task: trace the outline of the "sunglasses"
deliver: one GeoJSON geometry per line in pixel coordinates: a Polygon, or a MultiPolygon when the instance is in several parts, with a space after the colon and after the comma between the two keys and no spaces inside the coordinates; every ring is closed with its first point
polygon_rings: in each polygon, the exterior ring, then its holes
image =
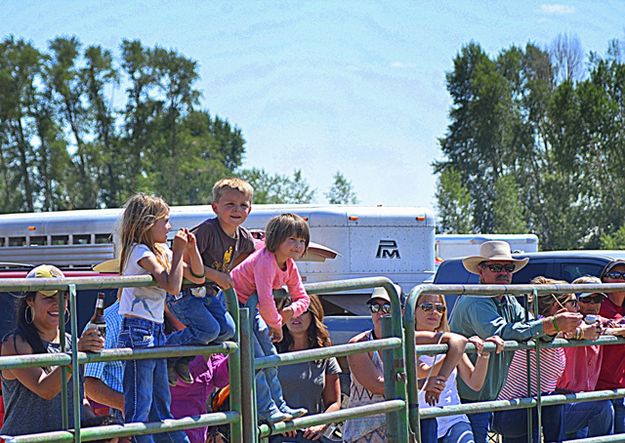
{"type": "Polygon", "coordinates": [[[423,311],[428,312],[435,310],[439,313],[444,314],[446,311],[446,306],[445,306],[441,304],[434,304],[430,302],[426,302],[419,305],[419,306],[423,311]]]}
{"type": "Polygon", "coordinates": [[[387,303],[383,304],[371,303],[370,302],[369,307],[371,313],[377,313],[381,312],[385,314],[387,314],[391,313],[391,305],[387,303]]]}
{"type": "Polygon", "coordinates": [[[498,273],[504,271],[511,273],[515,270],[515,265],[513,264],[484,264],[483,263],[482,268],[487,268],[492,272],[498,273]]]}
{"type": "Polygon", "coordinates": [[[582,298],[578,299],[580,303],[594,303],[598,304],[602,303],[602,302],[604,298],[602,295],[596,295],[594,296],[589,296],[582,298]]]}
{"type": "Polygon", "coordinates": [[[605,277],[607,277],[614,280],[625,280],[625,272],[613,271],[606,273],[605,277]]]}

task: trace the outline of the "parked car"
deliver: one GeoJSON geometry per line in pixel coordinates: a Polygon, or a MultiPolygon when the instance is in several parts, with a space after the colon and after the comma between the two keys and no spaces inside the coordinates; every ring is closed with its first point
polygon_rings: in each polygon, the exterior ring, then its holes
{"type": "MultiPolygon", "coordinates": [[[[605,265],[615,259],[625,259],[625,250],[577,250],[575,251],[554,251],[518,254],[512,254],[515,259],[529,258],[528,264],[521,270],[513,275],[512,284],[528,284],[533,277],[542,276],[569,282],[583,275],[598,276],[605,265]]],[[[479,284],[478,275],[469,273],[464,267],[461,258],[456,258],[443,261],[438,268],[433,281],[434,284],[479,284]]],[[[458,296],[447,296],[448,307],[451,312],[458,296]]]]}

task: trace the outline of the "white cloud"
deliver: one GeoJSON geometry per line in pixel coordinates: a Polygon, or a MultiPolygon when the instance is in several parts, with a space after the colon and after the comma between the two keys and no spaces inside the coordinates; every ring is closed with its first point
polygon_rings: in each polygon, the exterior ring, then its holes
{"type": "Polygon", "coordinates": [[[416,68],[416,63],[403,62],[399,61],[394,61],[389,64],[390,68],[395,69],[412,69],[416,68]]]}
{"type": "Polygon", "coordinates": [[[561,4],[542,4],[540,7],[541,11],[548,14],[572,14],[576,12],[575,7],[567,5],[561,4]]]}

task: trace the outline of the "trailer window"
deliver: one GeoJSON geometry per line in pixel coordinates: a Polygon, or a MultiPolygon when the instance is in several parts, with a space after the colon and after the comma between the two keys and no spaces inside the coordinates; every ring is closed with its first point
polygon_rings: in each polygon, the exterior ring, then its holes
{"type": "Polygon", "coordinates": [[[95,243],[98,244],[107,244],[112,243],[112,234],[108,233],[110,234],[95,234],[95,243]]]}
{"type": "Polygon", "coordinates": [[[51,237],[51,245],[68,245],[69,243],[69,235],[56,235],[51,237]]]}
{"type": "Polygon", "coordinates": [[[74,235],[73,238],[73,244],[89,244],[91,241],[91,235],[89,234],[83,234],[79,235],[74,235]]]}
{"type": "Polygon", "coordinates": [[[31,236],[29,240],[30,240],[30,245],[33,246],[43,246],[47,245],[47,237],[45,236],[31,236]]]}
{"type": "Polygon", "coordinates": [[[25,246],[26,244],[26,237],[9,237],[9,246],[25,246]]]}
{"type": "Polygon", "coordinates": [[[0,239],[0,247],[4,247],[6,243],[5,239],[6,238],[2,237],[0,239]]]}

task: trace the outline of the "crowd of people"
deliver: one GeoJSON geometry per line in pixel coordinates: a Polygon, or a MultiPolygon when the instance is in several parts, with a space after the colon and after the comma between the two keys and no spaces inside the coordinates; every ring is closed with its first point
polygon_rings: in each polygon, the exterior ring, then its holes
{"type": "MultiPolygon", "coordinates": [[[[179,229],[168,248],[169,208],[161,198],[138,193],[127,201],[120,223],[120,274],[125,275],[152,275],[156,286],[119,289],[117,301],[105,309],[106,337],[88,326],[78,340],[78,350],[88,352],[119,348],[143,349],[164,346],[216,344],[230,339],[235,333],[235,322],[225,307],[224,290],[235,289],[240,306],[250,308],[255,323],[251,340],[255,357],[332,346],[320,299],[306,293],[295,261],[303,256],[311,239],[306,220],[294,214],[283,214],[268,221],[264,241],[258,241],[242,226],[252,208],[253,189],[245,180],[229,177],[214,184],[212,208],[216,216],[191,229],[179,229]],[[289,296],[277,304],[272,291],[286,287],[289,296]],[[182,287],[183,278],[195,285],[188,289],[182,287]]],[[[611,346],[609,352],[599,345],[541,350],[541,379],[531,378],[528,393],[527,364],[535,374],[537,359],[534,351],[504,351],[504,341],[551,340],[558,336],[573,340],[596,339],[600,334],[625,335],[620,322],[625,314],[625,292],[571,294],[543,294],[529,301],[527,309],[513,296],[503,294],[493,297],[461,296],[449,320],[444,296],[422,294],[416,302],[416,344],[448,344],[447,354],[418,357],[417,376],[420,381],[419,408],[439,407],[493,400],[509,400],[538,394],[571,393],[625,387],[624,345],[611,346]],[[476,353],[464,353],[468,342],[475,346],[476,353]]],[[[222,355],[89,363],[83,368],[46,367],[2,369],[2,390],[5,413],[1,434],[14,436],[62,429],[60,388],[66,383],[70,397],[81,395],[86,424],[152,422],[207,413],[213,391],[228,386],[228,359],[222,355]],[[81,377],[81,392],[72,392],[71,377],[81,377]]],[[[272,425],[306,415],[337,411],[341,408],[341,367],[335,357],[256,371],[258,421],[272,425]]],[[[25,293],[18,302],[17,328],[2,340],[2,356],[68,352],[69,338],[61,349],[59,293],[52,289],[25,293]]],[[[526,426],[527,408],[421,420],[422,442],[485,443],[491,429],[502,435],[504,442],[539,441],[536,416],[531,437],[526,426]]],[[[545,443],[625,432],[625,406],[622,399],[572,403],[541,408],[545,443]]],[[[528,260],[513,259],[507,242],[491,241],[481,245],[480,255],[464,258],[464,267],[486,285],[507,285],[528,260]]],[[[384,373],[381,355],[377,352],[350,355],[347,359],[350,374],[349,407],[384,401],[384,373]]],[[[342,430],[342,440],[349,443],[374,443],[387,441],[385,415],[346,420],[342,430]]],[[[351,344],[382,337],[381,318],[391,314],[391,297],[384,288],[376,288],[367,302],[374,328],[352,337],[351,344]]],[[[167,441],[203,443],[215,439],[206,426],[190,430],[132,437],[138,442],[167,441]]],[[[271,442],[335,441],[334,425],[319,425],[271,437],[271,442]]],[[[600,277],[580,277],[574,284],[625,282],[625,260],[607,264],[600,277]]],[[[52,278],[64,276],[55,266],[41,265],[29,272],[27,278],[52,278]]],[[[537,277],[532,284],[560,284],[565,282],[537,277]]]]}

